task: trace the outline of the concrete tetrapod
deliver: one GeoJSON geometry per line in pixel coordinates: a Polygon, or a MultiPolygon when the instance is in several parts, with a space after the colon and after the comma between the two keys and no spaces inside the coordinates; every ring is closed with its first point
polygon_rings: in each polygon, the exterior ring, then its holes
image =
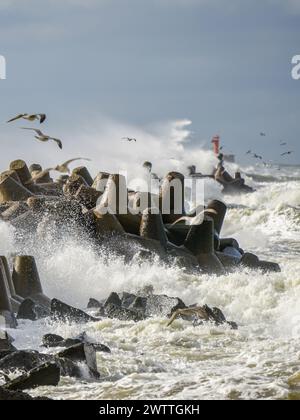
{"type": "Polygon", "coordinates": [[[46,307],[50,307],[50,299],[43,294],[42,286],[34,257],[30,256],[16,256],[14,259],[13,272],[12,276],[13,282],[17,295],[18,295],[25,299],[30,298],[34,301],[46,307]]]}
{"type": "Polygon", "coordinates": [[[72,171],[72,174],[81,176],[86,182],[90,188],[93,184],[93,179],[88,170],[85,166],[81,166],[76,168],[72,171]]]}
{"type": "Polygon", "coordinates": [[[9,176],[0,181],[0,203],[2,203],[12,201],[24,201],[28,199],[30,197],[34,195],[32,192],[19,183],[13,178],[9,176]]]}
{"type": "Polygon", "coordinates": [[[198,225],[192,225],[185,241],[185,247],[193,253],[196,257],[202,269],[207,272],[212,273],[220,274],[224,274],[225,270],[222,264],[215,254],[214,245],[214,223],[212,219],[206,217],[202,224],[198,225]]]}
{"type": "Polygon", "coordinates": [[[176,172],[170,172],[164,179],[160,188],[159,196],[160,204],[160,210],[162,214],[164,223],[173,223],[181,217],[185,215],[184,201],[185,197],[185,178],[183,174],[176,172]]]}
{"type": "Polygon", "coordinates": [[[5,256],[0,256],[0,269],[3,269],[6,277],[6,283],[8,287],[10,295],[10,299],[13,311],[18,312],[19,307],[23,300],[23,298],[17,295],[15,289],[12,279],[7,259],[5,256]]]}
{"type": "Polygon", "coordinates": [[[140,236],[149,239],[153,239],[159,241],[161,245],[165,248],[167,247],[168,239],[165,231],[161,213],[158,208],[147,208],[143,213],[140,228],[140,236]]]}
{"type": "Polygon", "coordinates": [[[7,328],[15,328],[17,325],[10,299],[10,294],[8,286],[6,279],[6,274],[4,268],[2,264],[0,264],[0,327],[7,328]]]}

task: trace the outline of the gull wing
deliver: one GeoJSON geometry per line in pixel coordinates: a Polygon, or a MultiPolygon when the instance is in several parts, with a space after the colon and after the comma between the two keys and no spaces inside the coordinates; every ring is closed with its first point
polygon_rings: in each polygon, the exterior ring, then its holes
{"type": "Polygon", "coordinates": [[[41,130],[33,128],[29,128],[21,127],[21,129],[28,130],[36,132],[39,136],[44,137],[46,136],[41,132],[41,130]]]}
{"type": "Polygon", "coordinates": [[[27,114],[20,114],[15,117],[7,121],[7,123],[9,123],[17,120],[22,118],[27,114]]]}

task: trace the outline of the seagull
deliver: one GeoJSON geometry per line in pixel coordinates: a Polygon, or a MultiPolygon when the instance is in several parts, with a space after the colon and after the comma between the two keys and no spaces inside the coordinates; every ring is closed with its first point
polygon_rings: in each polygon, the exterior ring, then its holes
{"type": "Polygon", "coordinates": [[[261,137],[266,137],[266,133],[262,132],[260,134],[261,137]]]}
{"type": "Polygon", "coordinates": [[[30,121],[32,121],[39,120],[41,124],[46,120],[46,114],[20,114],[15,117],[11,119],[8,121],[6,122],[9,123],[15,121],[19,119],[24,119],[30,121]]]}
{"type": "Polygon", "coordinates": [[[73,162],[79,160],[91,161],[91,159],[79,157],[80,158],[74,158],[67,161],[61,164],[56,166],[53,170],[63,173],[70,173],[69,165],[73,162]]]}
{"type": "Polygon", "coordinates": [[[280,146],[286,146],[287,144],[287,142],[282,142],[281,141],[280,146]]]}
{"type": "Polygon", "coordinates": [[[132,141],[137,142],[137,139],[136,138],[124,137],[121,139],[126,140],[129,142],[134,142],[132,141]]]}
{"type": "Polygon", "coordinates": [[[290,155],[295,152],[291,151],[287,151],[289,152],[286,152],[280,155],[283,156],[290,155]]]}
{"type": "Polygon", "coordinates": [[[252,156],[256,159],[258,159],[262,160],[263,159],[262,156],[260,156],[256,154],[255,154],[252,156]]]}
{"type": "Polygon", "coordinates": [[[22,127],[22,129],[29,130],[36,132],[37,134],[38,135],[34,136],[37,140],[44,142],[51,140],[55,141],[60,149],[64,148],[63,147],[61,140],[57,139],[58,138],[51,137],[42,133],[43,132],[39,130],[34,128],[26,128],[22,127]]]}
{"type": "Polygon", "coordinates": [[[252,151],[250,150],[245,154],[248,155],[252,153],[252,151]]]}

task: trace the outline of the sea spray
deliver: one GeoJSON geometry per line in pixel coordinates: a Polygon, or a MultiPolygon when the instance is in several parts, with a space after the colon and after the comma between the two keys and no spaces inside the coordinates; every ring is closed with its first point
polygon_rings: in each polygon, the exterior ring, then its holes
{"type": "MultiPolygon", "coordinates": [[[[105,319],[96,323],[83,326],[88,336],[109,346],[112,354],[98,354],[98,366],[103,380],[98,384],[83,383],[65,378],[57,389],[48,388],[32,392],[60,398],[85,399],[143,398],[188,399],[211,398],[212,394],[215,399],[247,398],[260,399],[289,398],[291,390],[288,379],[299,372],[299,318],[300,281],[299,258],[300,251],[299,230],[300,226],[298,193],[300,182],[290,183],[255,183],[257,193],[240,197],[226,197],[231,207],[225,220],[224,235],[238,237],[241,246],[281,261],[282,273],[267,274],[247,269],[218,277],[207,275],[188,275],[178,268],[164,266],[159,260],[142,262],[138,258],[129,264],[104,249],[100,255],[83,236],[62,235],[58,241],[53,235],[52,240],[43,242],[14,240],[14,230],[0,222],[0,245],[3,253],[26,251],[35,255],[44,287],[48,295],[59,297],[71,304],[85,308],[90,297],[105,298],[112,291],[124,291],[135,292],[150,284],[154,287],[155,292],[181,297],[187,304],[207,304],[220,307],[228,318],[236,320],[240,326],[237,332],[227,328],[210,325],[195,328],[189,323],[178,319],[169,329],[165,319],[155,318],[136,323],[105,319]]],[[[77,324],[69,325],[42,320],[35,323],[22,321],[18,330],[11,332],[16,339],[15,345],[20,348],[40,348],[42,336],[47,332],[56,333],[65,337],[73,337],[82,332],[83,327],[77,324]]]]}

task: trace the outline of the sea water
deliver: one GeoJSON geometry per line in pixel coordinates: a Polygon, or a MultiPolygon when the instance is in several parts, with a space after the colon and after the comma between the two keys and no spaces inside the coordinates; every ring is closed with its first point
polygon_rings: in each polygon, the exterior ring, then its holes
{"type": "Polygon", "coordinates": [[[262,258],[280,263],[283,272],[266,274],[246,269],[218,277],[211,275],[187,275],[181,268],[164,266],[159,260],[152,262],[134,260],[130,265],[119,258],[107,254],[104,249],[100,256],[84,238],[66,235],[58,240],[50,236],[42,240],[22,241],[7,224],[0,222],[0,253],[6,255],[16,252],[33,254],[36,258],[45,293],[81,308],[85,308],[89,298],[104,299],[113,291],[135,292],[151,284],[155,292],[180,297],[188,304],[218,306],[228,318],[240,324],[237,332],[225,326],[217,327],[211,324],[194,327],[189,321],[177,320],[169,329],[165,318],[153,318],[137,323],[106,319],[88,325],[53,323],[47,320],[34,322],[20,321],[18,329],[10,331],[18,349],[34,349],[46,351],[40,347],[43,334],[54,333],[69,338],[85,331],[89,337],[110,347],[111,354],[97,353],[98,368],[101,375],[100,382],[63,377],[58,387],[45,387],[29,392],[33,395],[42,395],[60,399],[300,399],[300,168],[261,169],[257,178],[258,168],[247,168],[247,181],[257,189],[253,194],[224,197],[229,209],[222,233],[222,237],[235,237],[245,250],[256,253],[262,258]]]}

